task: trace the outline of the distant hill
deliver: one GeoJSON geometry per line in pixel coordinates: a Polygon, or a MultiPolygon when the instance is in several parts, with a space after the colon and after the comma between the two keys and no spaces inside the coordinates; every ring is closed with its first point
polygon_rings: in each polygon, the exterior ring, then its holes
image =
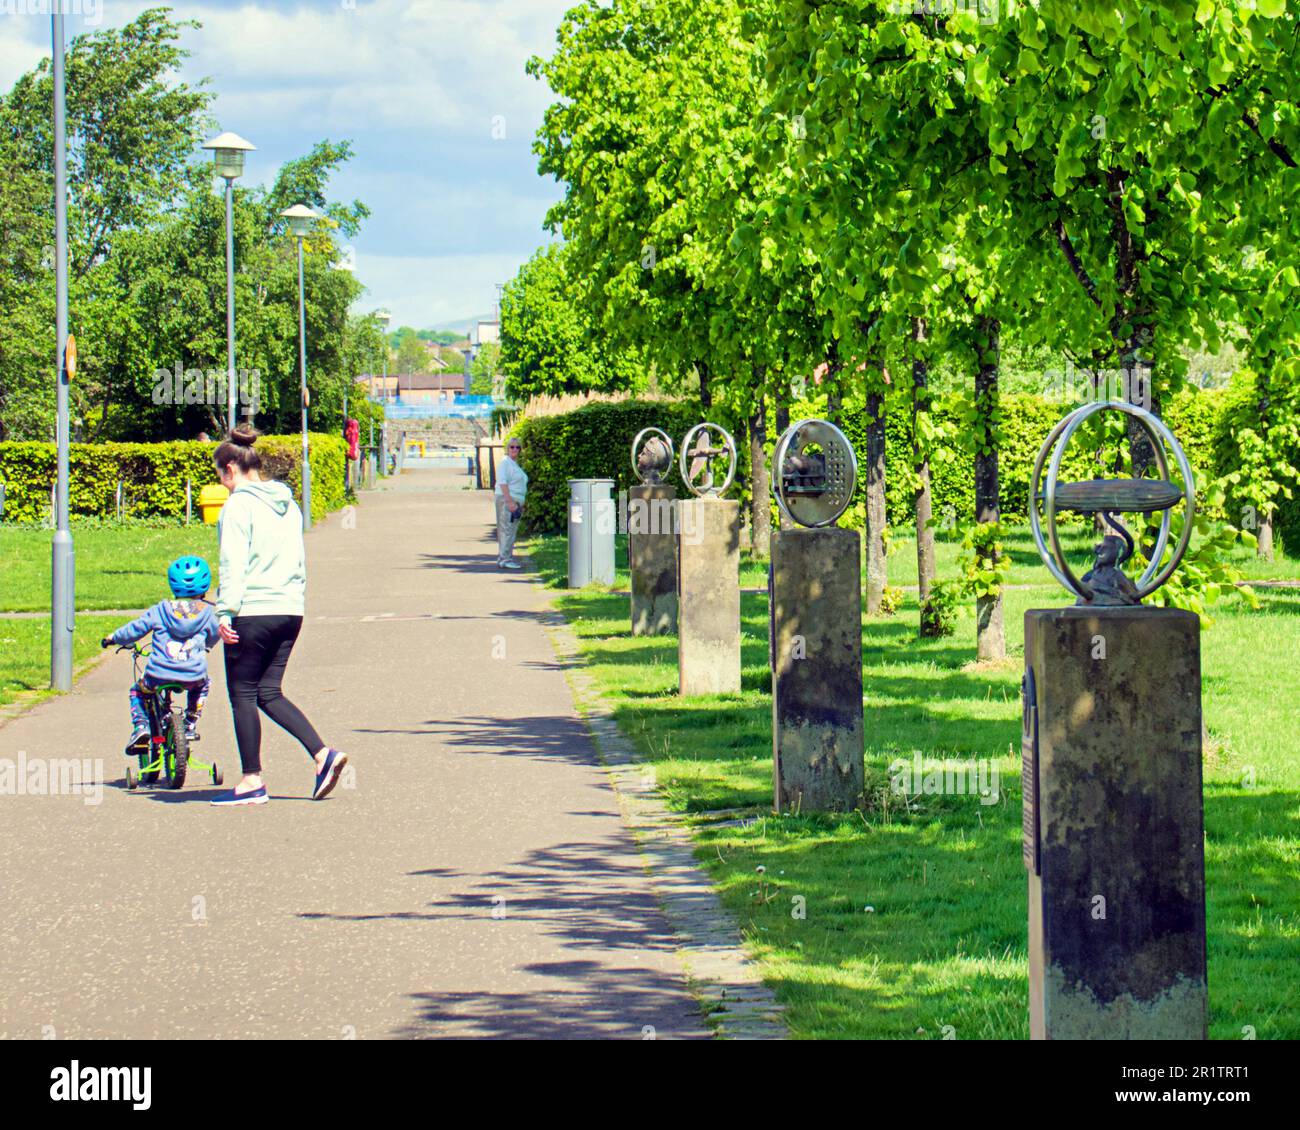
{"type": "Polygon", "coordinates": [[[462,336],[467,336],[470,329],[480,321],[490,321],[495,319],[495,312],[491,311],[466,317],[450,320],[427,327],[429,329],[435,331],[453,331],[462,336]]]}

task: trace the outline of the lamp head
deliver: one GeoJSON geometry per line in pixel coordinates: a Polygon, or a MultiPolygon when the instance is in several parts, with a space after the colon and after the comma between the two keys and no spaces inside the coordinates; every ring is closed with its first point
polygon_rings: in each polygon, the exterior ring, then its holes
{"type": "Polygon", "coordinates": [[[311,235],[317,222],[323,217],[304,204],[298,203],[282,211],[280,215],[287,220],[291,234],[300,239],[305,238],[311,235]]]}
{"type": "Polygon", "coordinates": [[[256,150],[255,146],[233,132],[225,132],[203,144],[202,148],[214,152],[214,163],[217,175],[229,181],[237,178],[243,174],[246,152],[256,150]]]}

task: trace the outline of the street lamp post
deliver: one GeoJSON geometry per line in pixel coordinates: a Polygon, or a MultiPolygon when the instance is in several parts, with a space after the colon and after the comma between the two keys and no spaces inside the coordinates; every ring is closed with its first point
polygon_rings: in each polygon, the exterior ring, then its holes
{"type": "Polygon", "coordinates": [[[391,321],[391,315],[387,310],[376,311],[375,317],[380,326],[383,337],[382,366],[383,380],[381,386],[382,396],[387,399],[387,386],[386,382],[387,374],[388,346],[386,334],[391,321]]]}
{"type": "Polygon", "coordinates": [[[72,683],[73,633],[75,624],[75,556],[69,521],[69,362],[75,367],[75,352],[69,357],[68,312],[68,263],[66,149],[66,119],[63,16],[52,14],[52,74],[54,90],[54,152],[56,236],[56,442],[57,450],[55,528],[52,544],[51,670],[51,688],[57,691],[70,691],[72,683]]]}
{"type": "MultiPolygon", "coordinates": [[[[213,151],[216,174],[225,180],[227,295],[227,430],[233,430],[236,422],[235,299],[234,294],[233,210],[233,181],[244,172],[245,152],[256,149],[253,145],[232,132],[225,132],[205,143],[202,148],[213,151]]],[[[250,424],[252,417],[252,390],[246,410],[250,424]]]]}
{"type": "MultiPolygon", "coordinates": [[[[390,311],[385,310],[375,311],[375,317],[380,327],[383,341],[382,358],[382,365],[383,379],[381,387],[381,397],[387,400],[387,374],[388,344],[386,334],[392,319],[390,311]]],[[[374,456],[374,428],[373,415],[371,415],[370,426],[370,446],[374,456]]],[[[375,463],[382,465],[384,460],[377,458],[375,463]]],[[[381,429],[381,444],[383,438],[381,429]]]]}
{"type": "Polygon", "coordinates": [[[279,214],[287,220],[292,235],[297,239],[299,308],[302,457],[301,471],[303,524],[305,529],[311,528],[311,476],[309,460],[308,427],[308,412],[309,400],[306,377],[306,346],[304,280],[304,241],[312,232],[320,216],[304,204],[296,204],[279,214]]]}

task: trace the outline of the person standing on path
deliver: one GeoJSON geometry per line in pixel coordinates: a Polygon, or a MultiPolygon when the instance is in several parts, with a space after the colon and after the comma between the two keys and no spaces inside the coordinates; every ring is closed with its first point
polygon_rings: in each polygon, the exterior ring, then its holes
{"type": "Polygon", "coordinates": [[[518,462],[521,452],[521,440],[512,437],[508,442],[506,455],[498,469],[495,496],[498,548],[498,567],[517,571],[522,566],[512,557],[519,520],[527,492],[528,476],[518,462]]]}
{"type": "Polygon", "coordinates": [[[218,522],[220,568],[217,604],[218,629],[225,646],[226,681],[244,777],[233,789],[214,798],[211,804],[225,806],[266,804],[269,798],[260,772],[261,710],[294,736],[315,761],[316,774],[312,797],[319,800],[333,790],[348,756],[326,746],[304,714],[281,691],[286,666],[304,620],[306,576],[302,513],[285,483],[261,479],[261,459],[254,447],[258,433],[249,426],[239,426],[218,446],[214,457],[219,480],[230,492],[218,522]]]}

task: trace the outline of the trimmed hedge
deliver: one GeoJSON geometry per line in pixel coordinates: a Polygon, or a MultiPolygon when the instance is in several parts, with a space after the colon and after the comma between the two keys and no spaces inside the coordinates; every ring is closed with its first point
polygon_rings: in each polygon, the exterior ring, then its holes
{"type": "MultiPolygon", "coordinates": [[[[593,403],[568,414],[526,419],[514,431],[524,442],[524,465],[529,474],[529,503],[524,521],[526,533],[558,533],[567,529],[568,478],[605,477],[616,479],[616,491],[636,482],[630,466],[630,442],[643,427],[656,426],[666,430],[678,445],[687,430],[702,418],[697,403],[627,401],[613,404],[593,403]]],[[[1029,482],[1038,448],[1067,409],[1063,404],[1027,393],[1004,393],[1001,398],[999,472],[1003,521],[1027,521],[1029,482]]],[[[1215,439],[1225,401],[1222,390],[1187,389],[1172,399],[1162,414],[1191,460],[1200,492],[1223,477],[1223,444],[1215,439]]],[[[886,504],[889,524],[903,531],[913,524],[910,465],[912,446],[910,407],[903,396],[890,397],[886,422],[886,504]]],[[[949,513],[957,522],[974,518],[973,454],[966,450],[951,448],[932,453],[932,511],[941,524],[949,513]]],[[[865,417],[860,405],[846,404],[842,419],[845,432],[859,454],[860,480],[856,504],[842,521],[847,526],[863,524],[865,417]]],[[[713,419],[732,430],[740,449],[736,486],[730,496],[747,500],[750,480],[748,450],[741,428],[721,409],[714,409],[713,419]]],[[[1069,480],[1089,479],[1097,472],[1085,444],[1073,442],[1063,463],[1062,478],[1069,480]]],[[[954,424],[958,407],[935,406],[934,420],[941,428],[954,424]]],[[[813,401],[792,405],[791,420],[822,412],[813,401]]],[[[768,458],[777,438],[769,422],[768,458]]],[[[669,480],[684,494],[676,467],[669,480]]]]}
{"type": "MultiPolygon", "coordinates": [[[[70,512],[73,517],[113,517],[116,513],[116,490],[120,481],[123,487],[123,509],[125,516],[183,518],[185,513],[185,485],[188,477],[192,485],[194,516],[198,517],[198,494],[203,486],[217,482],[213,461],[216,443],[187,442],[72,444],[69,451],[70,512]]],[[[0,442],[0,478],[5,484],[4,520],[8,522],[39,522],[49,520],[57,450],[52,443],[0,442]]],[[[317,520],[344,505],[344,440],[332,435],[309,433],[313,488],[312,517],[317,520]]],[[[301,491],[301,436],[265,436],[257,442],[265,476],[285,481],[300,499],[301,491]]]]}
{"type": "MultiPolygon", "coordinates": [[[[1015,523],[1028,521],[1030,477],[1039,448],[1068,408],[1064,404],[1029,393],[1003,393],[1000,398],[999,488],[1002,520],[1015,523]]],[[[1200,493],[1220,475],[1215,460],[1214,429],[1224,400],[1218,391],[1184,390],[1165,407],[1163,417],[1188,455],[1200,493]]],[[[908,528],[915,518],[909,476],[904,473],[910,464],[912,445],[911,406],[891,397],[886,422],[886,514],[891,527],[908,528]]],[[[931,454],[932,511],[941,522],[949,508],[959,521],[974,519],[973,453],[949,448],[931,454]]],[[[1085,445],[1076,436],[1063,459],[1061,476],[1066,482],[1092,478],[1097,472],[1085,445]]],[[[845,430],[861,460],[865,447],[865,420],[859,413],[845,419],[845,430]]],[[[953,409],[937,405],[932,414],[941,427],[955,424],[953,409]]]]}
{"type": "MultiPolygon", "coordinates": [[[[551,416],[527,418],[510,433],[523,441],[522,465],[529,475],[527,504],[522,522],[524,533],[558,533],[567,530],[568,478],[614,478],[615,494],[638,481],[631,467],[631,442],[642,429],[656,426],[671,435],[675,450],[688,430],[701,421],[699,406],[688,401],[670,402],[629,400],[610,403],[596,401],[572,412],[551,416]]],[[[679,496],[686,494],[677,468],[676,463],[667,481],[677,488],[679,496]]]]}

